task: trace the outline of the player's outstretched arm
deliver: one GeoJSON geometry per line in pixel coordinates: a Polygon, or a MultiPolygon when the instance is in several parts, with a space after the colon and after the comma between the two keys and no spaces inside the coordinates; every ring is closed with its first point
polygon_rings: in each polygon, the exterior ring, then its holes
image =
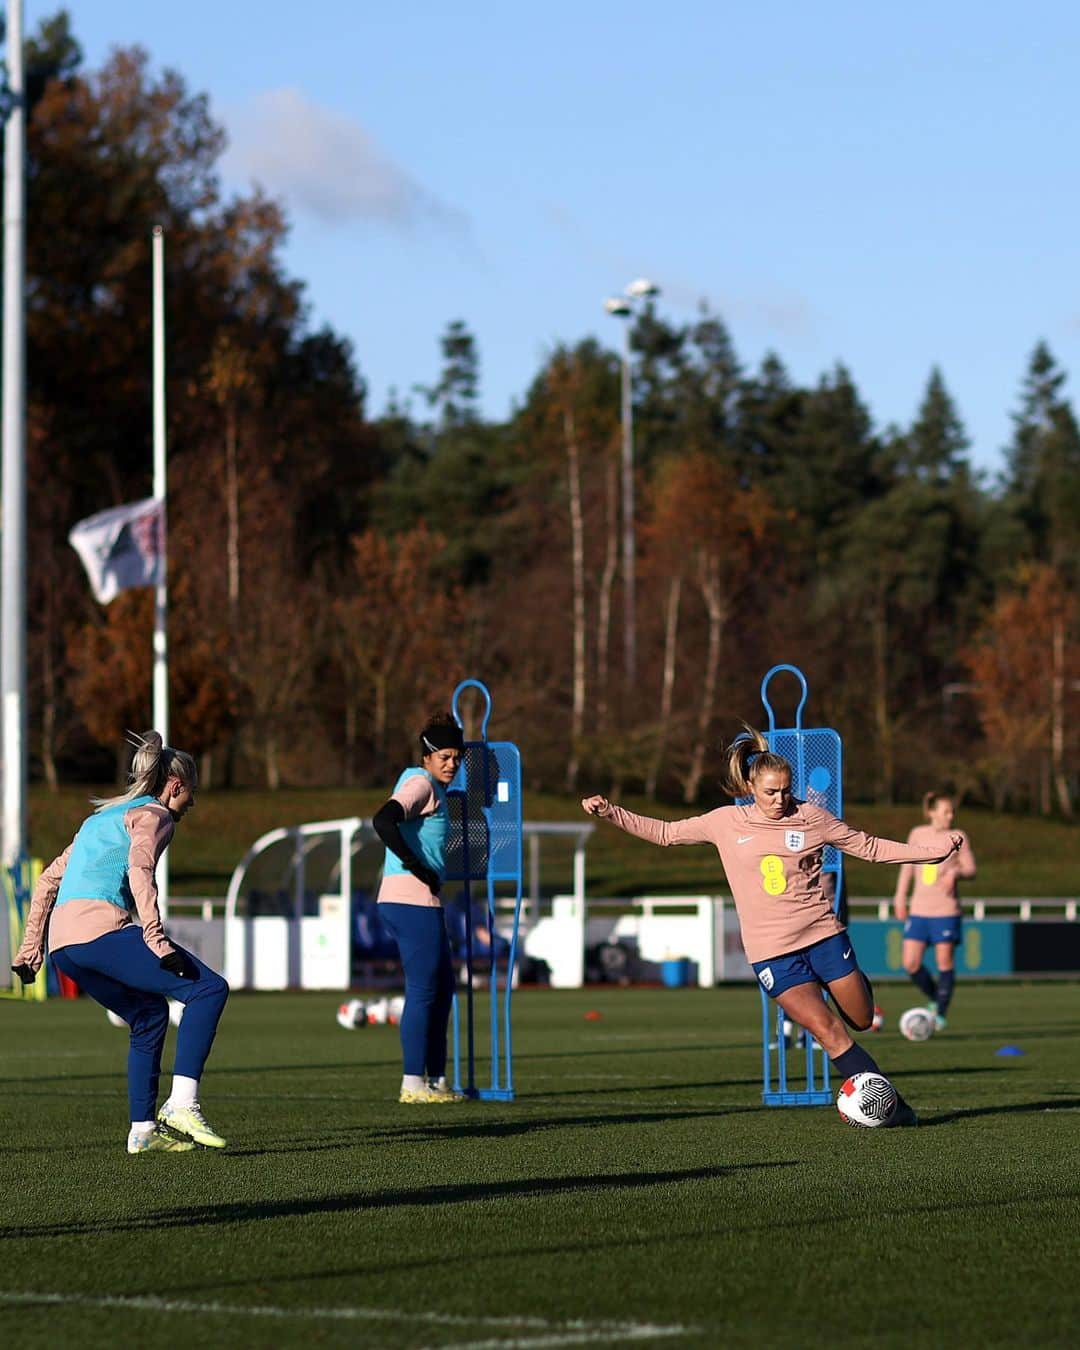
{"type": "Polygon", "coordinates": [[[962,835],[952,835],[949,849],[926,847],[875,836],[855,829],[845,822],[822,810],[825,842],[832,844],[843,852],[870,862],[885,863],[940,863],[957,851],[962,841],[962,835]]]}
{"type": "Polygon", "coordinates": [[[597,816],[610,822],[631,835],[663,847],[680,844],[695,844],[715,842],[712,826],[716,812],[676,821],[666,821],[634,813],[612,803],[603,795],[592,795],[582,799],[582,808],[588,814],[597,816]]]}

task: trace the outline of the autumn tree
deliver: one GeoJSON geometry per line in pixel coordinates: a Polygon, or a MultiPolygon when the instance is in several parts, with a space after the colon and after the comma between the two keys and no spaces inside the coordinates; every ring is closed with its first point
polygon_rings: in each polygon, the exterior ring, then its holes
{"type": "Polygon", "coordinates": [[[996,809],[1002,809],[1011,797],[1014,801],[1026,781],[1044,813],[1051,811],[1051,787],[1056,789],[1059,809],[1068,816],[1072,806],[1067,787],[1067,772],[1077,753],[1075,733],[1067,740],[1063,729],[1077,726],[1080,647],[1078,643],[1076,599],[1062,584],[1057,572],[1046,563],[1027,563],[1019,569],[1014,586],[1001,594],[964,655],[987,745],[982,761],[996,809]],[[1060,682],[1069,717],[1061,720],[1061,744],[1055,743],[1054,686],[1060,682]],[[1057,633],[1067,634],[1058,651],[1057,633]]]}
{"type": "Polygon", "coordinates": [[[332,622],[337,626],[346,694],[346,729],[360,725],[359,710],[364,709],[373,753],[373,777],[381,782],[389,771],[391,754],[411,744],[411,733],[429,707],[446,701],[447,693],[464,675],[461,654],[461,633],[467,616],[462,588],[447,577],[443,560],[444,539],[423,525],[391,539],[372,530],[354,537],[345,590],[332,601],[332,622]]]}

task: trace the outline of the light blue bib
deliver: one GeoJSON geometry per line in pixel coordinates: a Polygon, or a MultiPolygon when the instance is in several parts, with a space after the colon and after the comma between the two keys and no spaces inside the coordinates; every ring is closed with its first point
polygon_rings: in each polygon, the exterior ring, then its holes
{"type": "MultiPolygon", "coordinates": [[[[442,879],[445,875],[445,856],[448,825],[446,791],[425,769],[414,766],[404,770],[394,787],[395,794],[409,778],[420,775],[429,780],[438,801],[438,810],[433,814],[403,821],[400,826],[401,835],[416,855],[442,879]]],[[[410,871],[390,849],[385,850],[384,875],[401,875],[410,871]]]]}
{"type": "Polygon", "coordinates": [[[127,810],[157,801],[152,795],[145,795],[92,814],[80,828],[76,836],[55,902],[57,907],[72,899],[92,899],[106,901],[123,909],[132,909],[134,902],[128,878],[128,863],[131,838],[123,822],[127,810]]]}

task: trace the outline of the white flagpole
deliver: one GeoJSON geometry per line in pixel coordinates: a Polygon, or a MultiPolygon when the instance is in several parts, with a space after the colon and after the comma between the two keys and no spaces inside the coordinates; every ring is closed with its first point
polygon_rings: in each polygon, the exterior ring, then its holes
{"type": "MultiPolygon", "coordinates": [[[[162,226],[154,226],[152,233],[153,290],[153,454],[154,464],[153,495],[162,503],[160,572],[155,590],[155,618],[153,640],[153,725],[167,745],[169,737],[169,701],[167,623],[167,553],[165,375],[164,267],[164,232],[162,226]]],[[[163,919],[167,917],[169,883],[168,850],[158,862],[157,881],[160,913],[163,919]]]]}
{"type": "Polygon", "coordinates": [[[11,97],[4,134],[3,382],[2,403],[2,599],[0,603],[0,682],[2,686],[3,768],[3,862],[14,865],[27,847],[27,743],[26,580],[25,359],[24,259],[25,240],[25,123],[22,0],[7,0],[7,86],[11,97]]]}

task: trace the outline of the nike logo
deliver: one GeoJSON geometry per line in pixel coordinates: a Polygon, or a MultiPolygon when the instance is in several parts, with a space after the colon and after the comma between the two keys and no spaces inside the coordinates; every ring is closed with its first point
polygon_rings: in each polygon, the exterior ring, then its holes
{"type": "Polygon", "coordinates": [[[843,953],[842,959],[847,959],[851,954],[851,948],[847,948],[843,953]]]}
{"type": "Polygon", "coordinates": [[[742,836],[737,838],[736,842],[739,846],[751,840],[753,836],[742,836]]]}

